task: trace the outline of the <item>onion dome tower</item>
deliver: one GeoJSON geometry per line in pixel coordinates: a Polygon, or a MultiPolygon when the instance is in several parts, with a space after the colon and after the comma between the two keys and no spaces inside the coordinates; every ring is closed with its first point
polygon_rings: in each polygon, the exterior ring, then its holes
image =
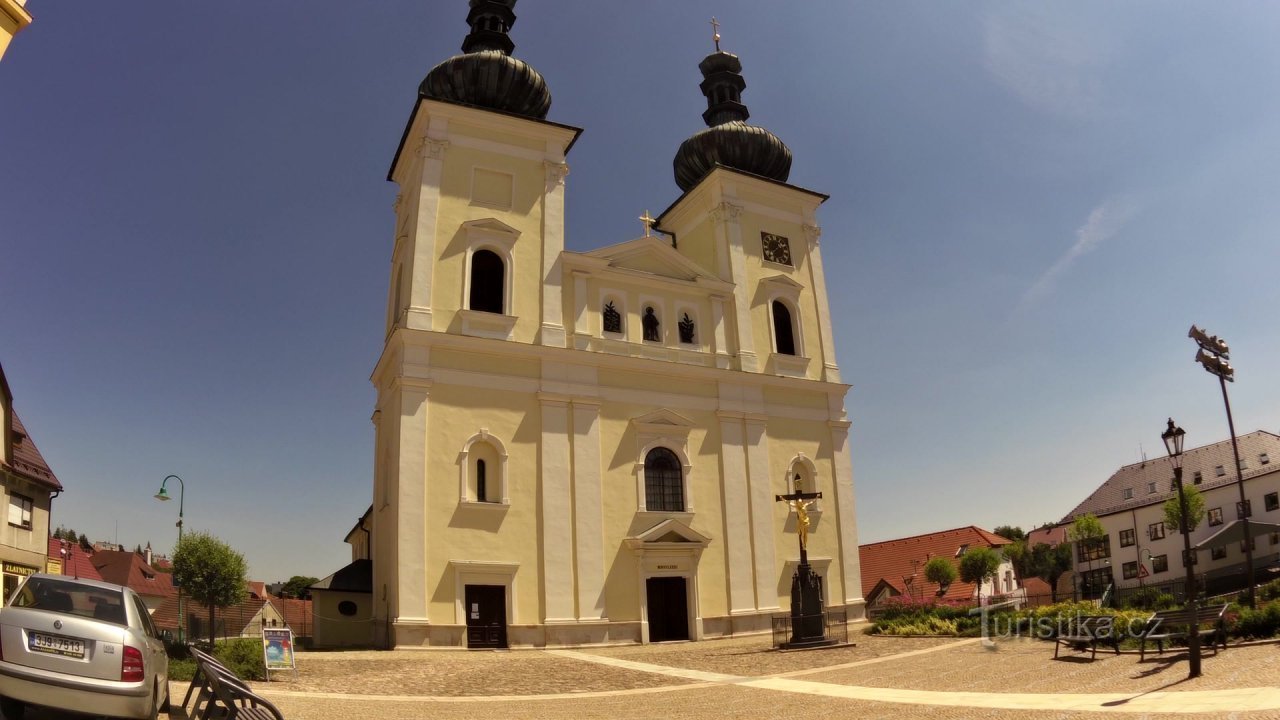
{"type": "Polygon", "coordinates": [[[511,56],[514,44],[507,34],[516,19],[513,9],[517,0],[471,0],[467,21],[471,28],[462,45],[463,54],[451,57],[430,70],[419,89],[420,95],[425,98],[467,105],[544,120],[551,105],[551,95],[542,76],[526,63],[511,56]]]}
{"type": "Polygon", "coordinates": [[[708,128],[696,133],[684,141],[676,154],[673,165],[676,182],[683,192],[690,190],[717,165],[783,182],[788,179],[792,158],[791,151],[778,137],[766,129],[745,123],[750,114],[740,98],[746,83],[741,74],[742,66],[737,56],[719,49],[719,33],[715,35],[716,51],[702,60],[698,67],[705,78],[699,87],[708,100],[708,109],[702,114],[708,128]]]}

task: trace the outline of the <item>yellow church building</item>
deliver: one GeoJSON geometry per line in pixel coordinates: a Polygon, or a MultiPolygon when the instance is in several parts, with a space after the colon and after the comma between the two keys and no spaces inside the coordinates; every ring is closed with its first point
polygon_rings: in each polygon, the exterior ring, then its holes
{"type": "Polygon", "coordinates": [[[792,154],[772,132],[748,124],[739,59],[718,49],[701,63],[707,127],[680,146],[673,169],[682,194],[637,238],[584,253],[564,250],[566,158],[581,130],[545,119],[552,99],[542,76],[511,54],[514,0],[471,0],[463,54],[447,59],[426,75],[388,175],[398,185],[384,347],[371,379],[377,390],[372,507],[364,529],[373,570],[365,601],[374,645],[386,647],[525,647],[691,640],[770,631],[772,617],[786,614],[798,555],[796,513],[774,498],[799,486],[824,494],[807,516],[809,562],[824,579],[825,607],[854,621],[863,615],[848,418],[834,350],[817,211],[827,196],[787,183],[792,154]]]}

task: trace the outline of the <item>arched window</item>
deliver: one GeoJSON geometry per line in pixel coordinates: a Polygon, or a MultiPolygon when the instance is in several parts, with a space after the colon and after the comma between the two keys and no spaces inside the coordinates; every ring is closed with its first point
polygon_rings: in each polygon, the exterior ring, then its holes
{"type": "Polygon", "coordinates": [[[476,467],[476,497],[477,501],[484,502],[489,501],[487,490],[486,463],[484,459],[478,459],[476,467]]]}
{"type": "Polygon", "coordinates": [[[795,356],[796,352],[792,316],[790,309],[781,300],[773,300],[772,309],[776,353],[795,356]]]}
{"type": "Polygon", "coordinates": [[[646,510],[653,511],[683,512],[685,510],[682,466],[676,454],[667,448],[657,447],[647,453],[644,464],[646,500],[646,510]]]}
{"type": "Polygon", "coordinates": [[[473,310],[504,315],[505,267],[503,261],[497,254],[489,250],[477,250],[472,254],[469,301],[469,309],[473,310]]]}

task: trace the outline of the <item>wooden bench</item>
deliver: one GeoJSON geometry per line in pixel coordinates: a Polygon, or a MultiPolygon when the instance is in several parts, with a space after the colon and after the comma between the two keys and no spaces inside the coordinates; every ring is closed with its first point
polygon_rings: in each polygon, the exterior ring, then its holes
{"type": "Polygon", "coordinates": [[[284,720],[282,713],[270,702],[253,692],[239,677],[209,654],[192,647],[191,652],[197,668],[181,707],[186,718],[205,720],[214,718],[230,720],[284,720]],[[188,707],[194,695],[195,702],[188,707]]]}
{"type": "Polygon", "coordinates": [[[1070,620],[1066,632],[1056,637],[1054,658],[1057,659],[1061,646],[1065,644],[1082,651],[1087,647],[1091,650],[1091,660],[1096,658],[1097,644],[1102,643],[1111,645],[1116,654],[1119,654],[1119,638],[1115,628],[1115,618],[1111,616],[1079,616],[1070,620]]]}
{"type": "Polygon", "coordinates": [[[1159,653],[1164,653],[1165,640],[1184,639],[1188,637],[1193,625],[1195,631],[1203,639],[1208,639],[1216,655],[1219,643],[1225,650],[1227,635],[1225,625],[1224,616],[1227,605],[1222,604],[1197,607],[1193,624],[1190,610],[1184,609],[1159,611],[1149,619],[1139,636],[1140,642],[1140,660],[1145,659],[1145,646],[1148,641],[1156,642],[1159,653]],[[1201,627],[1207,624],[1211,627],[1201,627]]]}

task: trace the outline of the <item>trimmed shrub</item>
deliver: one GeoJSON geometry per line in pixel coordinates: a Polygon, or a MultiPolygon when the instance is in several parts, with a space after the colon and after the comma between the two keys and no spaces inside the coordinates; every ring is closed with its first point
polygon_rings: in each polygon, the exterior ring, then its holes
{"type": "Polygon", "coordinates": [[[263,655],[263,646],[260,640],[253,638],[238,638],[218,642],[213,654],[224,665],[242,679],[247,680],[266,680],[263,655]]]}
{"type": "Polygon", "coordinates": [[[1272,602],[1255,609],[1244,607],[1240,609],[1230,633],[1235,637],[1261,639],[1270,638],[1280,634],[1280,602],[1272,602]]]}
{"type": "Polygon", "coordinates": [[[1280,599],[1280,580],[1274,580],[1265,584],[1258,588],[1258,598],[1264,601],[1270,601],[1280,599]]]}
{"type": "Polygon", "coordinates": [[[1173,608],[1177,606],[1177,601],[1171,594],[1163,592],[1154,587],[1144,587],[1128,596],[1124,602],[1125,608],[1155,611],[1173,608]]]}
{"type": "Polygon", "coordinates": [[[196,668],[196,664],[194,660],[188,658],[184,659],[171,659],[168,666],[170,680],[188,682],[192,680],[194,676],[196,668]]]}

